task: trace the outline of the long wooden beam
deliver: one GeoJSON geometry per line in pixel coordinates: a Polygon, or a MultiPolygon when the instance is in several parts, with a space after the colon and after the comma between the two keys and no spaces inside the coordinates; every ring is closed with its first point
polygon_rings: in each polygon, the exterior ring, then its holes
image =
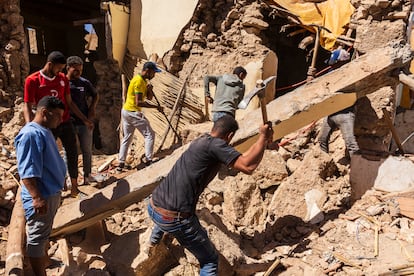
{"type": "Polygon", "coordinates": [[[24,275],[24,256],[23,245],[25,238],[25,221],[24,211],[21,198],[21,191],[20,186],[17,192],[15,205],[14,205],[11,218],[10,223],[8,227],[8,238],[6,252],[5,275],[12,276],[17,276],[24,275]]]}
{"type": "Polygon", "coordinates": [[[60,207],[55,217],[51,237],[72,233],[88,227],[105,218],[114,214],[122,211],[127,207],[134,203],[144,200],[152,191],[155,187],[168,173],[179,157],[188,145],[180,148],[175,151],[169,156],[163,159],[112,184],[106,187],[84,199],[60,207]]]}

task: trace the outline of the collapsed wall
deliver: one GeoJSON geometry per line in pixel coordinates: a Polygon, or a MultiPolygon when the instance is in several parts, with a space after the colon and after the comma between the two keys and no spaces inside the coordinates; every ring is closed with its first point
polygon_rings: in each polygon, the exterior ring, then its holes
{"type": "Polygon", "coordinates": [[[0,2],[0,11],[1,15],[0,20],[1,25],[0,46],[0,127],[2,130],[2,136],[8,139],[14,137],[7,132],[3,130],[4,125],[8,123],[13,117],[15,111],[14,107],[22,101],[24,77],[28,74],[29,70],[28,50],[26,44],[26,40],[23,25],[23,18],[20,13],[19,1],[10,0],[0,2]]]}
{"type": "MultiPolygon", "coordinates": [[[[272,1],[215,1],[200,1],[188,26],[182,33],[173,49],[167,52],[162,60],[170,72],[176,72],[181,76],[186,76],[192,64],[198,64],[189,81],[189,85],[203,97],[202,77],[207,74],[218,74],[229,72],[237,65],[245,66],[253,62],[262,63],[270,53],[276,54],[274,68],[277,72],[277,76],[286,75],[286,71],[291,74],[302,72],[300,81],[306,79],[306,71],[311,61],[304,62],[297,60],[298,50],[304,57],[309,49],[299,50],[299,38],[292,40],[289,33],[284,33],[284,27],[294,25],[284,17],[280,10],[274,9],[272,1]],[[284,52],[282,57],[277,54],[282,51],[280,45],[289,43],[291,54],[284,52]],[[289,65],[283,60],[288,60],[289,65]]],[[[370,49],[374,49],[385,46],[391,41],[407,41],[406,24],[411,7],[410,2],[401,1],[374,3],[367,1],[352,1],[355,10],[347,27],[347,33],[351,43],[351,47],[347,46],[354,56],[364,54],[370,49]]],[[[387,76],[382,79],[376,79],[370,88],[370,94],[358,100],[356,104],[356,114],[355,133],[361,148],[374,151],[387,151],[391,140],[391,135],[382,112],[382,108],[386,107],[392,115],[396,112],[397,102],[396,90],[399,83],[395,77],[387,76]]],[[[317,63],[318,71],[326,68],[327,64],[323,62],[329,52],[320,47],[319,57],[317,63]]],[[[261,65],[256,70],[263,72],[265,68],[261,65]]],[[[247,91],[253,88],[247,81],[247,91]]],[[[254,108],[258,108],[258,103],[253,103],[254,108]]],[[[276,86],[276,97],[280,95],[276,86]]],[[[255,75],[253,83],[259,76],[255,75]]]]}

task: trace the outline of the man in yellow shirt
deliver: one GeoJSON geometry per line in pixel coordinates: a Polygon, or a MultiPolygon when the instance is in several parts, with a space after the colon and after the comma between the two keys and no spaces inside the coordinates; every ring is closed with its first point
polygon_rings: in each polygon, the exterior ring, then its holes
{"type": "Polygon", "coordinates": [[[149,165],[152,161],[155,134],[149,123],[149,122],[141,111],[141,107],[150,108],[156,108],[161,112],[163,111],[162,107],[146,102],[146,99],[151,100],[153,96],[152,87],[147,81],[152,79],[156,73],[161,71],[154,62],[146,62],[143,66],[141,73],[132,78],[128,88],[126,99],[121,112],[123,131],[123,138],[121,142],[119,154],[119,165],[117,169],[119,172],[124,168],[128,150],[133,138],[134,130],[138,129],[144,138],[145,146],[145,152],[146,164],[149,165]]]}

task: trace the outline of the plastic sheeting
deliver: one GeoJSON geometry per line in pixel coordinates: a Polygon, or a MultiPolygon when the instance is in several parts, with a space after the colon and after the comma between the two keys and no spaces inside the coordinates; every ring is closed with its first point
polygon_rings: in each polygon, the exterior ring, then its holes
{"type": "Polygon", "coordinates": [[[332,34],[322,29],[320,35],[320,45],[327,50],[333,50],[335,47],[335,42],[337,37],[344,33],[345,29],[343,28],[350,22],[350,18],[354,11],[354,8],[349,0],[329,0],[319,3],[304,2],[295,0],[274,0],[274,2],[298,17],[303,25],[315,24],[326,28],[332,32],[332,34]]]}

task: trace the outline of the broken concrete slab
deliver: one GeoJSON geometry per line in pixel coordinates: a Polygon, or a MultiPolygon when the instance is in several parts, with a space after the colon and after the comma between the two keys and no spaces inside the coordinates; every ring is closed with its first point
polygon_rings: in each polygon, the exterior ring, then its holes
{"type": "Polygon", "coordinates": [[[304,196],[307,208],[306,221],[308,221],[312,224],[316,224],[322,221],[323,221],[324,217],[323,210],[322,212],[321,207],[326,200],[327,196],[326,192],[324,192],[318,189],[314,189],[307,191],[304,196]]]}
{"type": "Polygon", "coordinates": [[[389,156],[379,167],[377,176],[374,183],[374,186],[376,189],[388,192],[395,192],[404,191],[409,189],[414,188],[414,173],[412,173],[414,170],[414,162],[413,162],[407,158],[400,156],[389,156]]]}
{"type": "Polygon", "coordinates": [[[352,191],[351,200],[354,201],[360,198],[365,192],[373,187],[379,190],[389,192],[400,192],[414,188],[414,174],[410,172],[414,171],[414,162],[410,158],[401,156],[368,156],[356,155],[352,157],[351,163],[350,180],[352,191]]]}

